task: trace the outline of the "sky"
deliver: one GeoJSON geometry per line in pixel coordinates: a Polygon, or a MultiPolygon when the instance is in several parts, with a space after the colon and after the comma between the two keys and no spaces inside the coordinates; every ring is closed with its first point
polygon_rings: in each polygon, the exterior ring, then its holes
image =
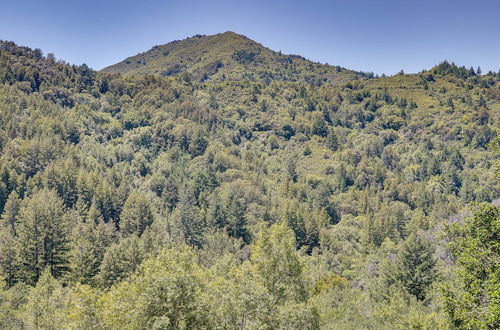
{"type": "Polygon", "coordinates": [[[57,58],[76,64],[85,63],[95,69],[100,69],[157,45],[199,34],[212,34],[230,31],[245,35],[271,49],[285,53],[301,55],[310,60],[378,74],[393,74],[401,70],[411,73],[428,69],[446,59],[460,65],[480,67],[483,72],[500,70],[500,0],[341,0],[320,1],[314,0],[245,0],[184,1],[172,0],[144,0],[140,1],[122,0],[0,0],[0,39],[13,41],[18,44],[41,49],[46,53],[54,53],[57,58]]]}

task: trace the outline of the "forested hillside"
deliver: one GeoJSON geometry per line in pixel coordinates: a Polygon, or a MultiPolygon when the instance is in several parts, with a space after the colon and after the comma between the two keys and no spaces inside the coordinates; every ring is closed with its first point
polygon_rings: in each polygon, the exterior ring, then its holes
{"type": "Polygon", "coordinates": [[[0,328],[55,329],[144,329],[148,328],[295,329],[494,329],[500,327],[500,215],[495,200],[500,197],[499,172],[500,72],[484,73],[445,62],[423,73],[377,77],[274,52],[240,35],[226,33],[214,36],[199,36],[157,47],[98,72],[85,65],[75,66],[11,42],[0,43],[0,328]]]}

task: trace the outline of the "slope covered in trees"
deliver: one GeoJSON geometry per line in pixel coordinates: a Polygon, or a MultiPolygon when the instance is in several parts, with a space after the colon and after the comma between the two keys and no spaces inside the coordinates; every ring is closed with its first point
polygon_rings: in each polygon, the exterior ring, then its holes
{"type": "Polygon", "coordinates": [[[198,81],[212,80],[210,81],[244,80],[259,81],[268,83],[275,80],[286,81],[299,81],[317,85],[344,81],[370,75],[345,69],[341,67],[314,63],[296,55],[285,55],[280,52],[275,52],[244,36],[229,31],[224,33],[209,36],[201,35],[196,35],[187,39],[174,41],[167,44],[154,46],[150,50],[128,58],[121,62],[102,69],[102,72],[111,73],[120,73],[129,75],[140,74],[157,74],[163,76],[173,76],[188,73],[191,79],[198,81]]]}
{"type": "Polygon", "coordinates": [[[417,74],[377,78],[291,58],[294,68],[277,63],[287,57],[259,47],[251,63],[240,50],[259,45],[239,35],[225,34],[209,37],[195,37],[159,48],[169,54],[159,57],[152,51],[138,56],[148,62],[140,67],[124,62],[98,73],[84,65],[74,66],[10,42],[0,42],[0,277],[0,328],[279,328],[283,329],[350,328],[498,328],[498,209],[490,204],[499,197],[498,177],[500,94],[500,73],[484,74],[445,62],[428,71],[417,74]],[[197,70],[217,58],[224,64],[217,72],[201,80],[197,70]],[[174,74],[161,74],[166,67],[182,60],[186,66],[174,74]],[[232,39],[226,49],[208,38],[232,39]],[[470,202],[486,203],[471,207],[470,202]]]}

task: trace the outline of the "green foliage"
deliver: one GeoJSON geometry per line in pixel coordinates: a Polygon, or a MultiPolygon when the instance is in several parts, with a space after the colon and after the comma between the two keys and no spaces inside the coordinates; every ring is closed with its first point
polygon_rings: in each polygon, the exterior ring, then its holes
{"type": "Polygon", "coordinates": [[[457,265],[454,274],[455,278],[444,286],[444,300],[446,309],[454,327],[466,329],[494,329],[500,326],[500,238],[500,212],[497,207],[487,204],[477,205],[473,216],[466,218],[462,224],[454,224],[448,228],[448,236],[450,240],[450,250],[457,265]]]}
{"type": "Polygon", "coordinates": [[[449,230],[452,260],[444,250],[440,234],[444,224],[465,214],[470,202],[498,203],[498,173],[499,75],[483,74],[445,62],[426,72],[380,78],[271,51],[241,35],[229,32],[212,36],[197,36],[157,47],[96,73],[86,65],[71,66],[39,51],[0,40],[0,328],[59,328],[82,329],[131,328],[318,329],[384,328],[397,329],[496,328],[498,323],[496,208],[483,205],[479,214],[449,230]],[[434,289],[444,284],[444,294],[434,289]]]}
{"type": "Polygon", "coordinates": [[[18,223],[16,230],[17,235],[15,243],[19,267],[19,278],[31,284],[35,284],[45,267],[49,268],[51,276],[61,276],[64,272],[68,270],[68,256],[67,258],[69,235],[69,229],[68,220],[64,214],[63,201],[57,196],[55,192],[48,190],[41,190],[31,197],[24,200],[19,216],[18,223]]]}
{"type": "Polygon", "coordinates": [[[431,286],[437,277],[436,262],[433,256],[433,252],[429,244],[424,237],[416,233],[412,233],[404,242],[394,261],[389,261],[384,265],[382,277],[385,285],[389,286],[393,285],[400,286],[421,301],[425,300],[427,294],[431,286]]]}

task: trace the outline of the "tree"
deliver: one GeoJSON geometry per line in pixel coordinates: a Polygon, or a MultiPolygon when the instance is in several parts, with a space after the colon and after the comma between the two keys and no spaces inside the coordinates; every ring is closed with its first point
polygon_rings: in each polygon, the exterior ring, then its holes
{"type": "Polygon", "coordinates": [[[179,202],[173,214],[174,220],[177,227],[180,231],[181,236],[187,244],[197,247],[201,247],[203,243],[203,239],[202,237],[205,227],[203,220],[200,216],[199,212],[195,205],[195,199],[192,191],[188,186],[182,190],[179,202]]]}
{"type": "Polygon", "coordinates": [[[230,236],[243,239],[244,242],[249,243],[250,237],[246,227],[246,222],[247,224],[245,213],[246,209],[240,201],[235,191],[230,191],[226,199],[225,204],[225,213],[226,217],[227,231],[230,236]]]}
{"type": "Polygon", "coordinates": [[[500,209],[490,204],[485,203],[477,206],[472,216],[466,219],[462,224],[456,223],[447,228],[447,236],[450,242],[449,247],[455,262],[454,277],[446,283],[443,289],[445,308],[454,328],[467,329],[499,329],[500,323],[500,209]]]}
{"type": "Polygon", "coordinates": [[[1,226],[9,227],[13,234],[15,235],[15,228],[20,208],[21,204],[21,201],[16,191],[12,191],[5,205],[3,213],[1,219],[1,226]]]}
{"type": "Polygon", "coordinates": [[[425,300],[426,296],[431,285],[437,277],[436,269],[436,262],[433,256],[433,251],[428,241],[423,236],[413,232],[404,242],[396,257],[395,262],[387,262],[383,271],[382,277],[383,281],[388,287],[392,285],[400,286],[421,301],[425,300]]]}
{"type": "Polygon", "coordinates": [[[312,124],[312,134],[317,135],[323,137],[327,136],[328,132],[328,128],[324,119],[321,115],[316,115],[312,124]]]}
{"type": "Polygon", "coordinates": [[[17,268],[16,251],[14,247],[15,237],[12,231],[9,227],[0,226],[0,278],[3,278],[9,287],[13,285],[15,282],[17,274],[17,268]]]}
{"type": "Polygon", "coordinates": [[[339,145],[338,139],[336,134],[335,133],[331,128],[327,136],[327,141],[326,139],[327,146],[330,150],[334,152],[338,149],[339,145]]]}
{"type": "Polygon", "coordinates": [[[251,249],[251,262],[262,283],[273,296],[275,304],[281,304],[287,300],[293,300],[299,302],[304,301],[306,297],[306,292],[302,276],[303,276],[304,265],[302,260],[296,250],[296,244],[294,235],[292,230],[287,227],[286,223],[282,222],[273,225],[270,229],[262,228],[257,239],[251,249]]]}
{"type": "Polygon", "coordinates": [[[90,284],[93,279],[98,272],[100,263],[102,260],[98,254],[98,242],[96,232],[96,224],[92,222],[78,223],[73,229],[71,236],[71,249],[69,252],[69,266],[71,270],[70,276],[72,280],[84,284],[90,284]]]}
{"type": "Polygon", "coordinates": [[[134,272],[144,259],[144,250],[139,240],[135,234],[122,239],[107,248],[103,258],[97,278],[97,282],[105,287],[109,287],[129,277],[134,272]]]}
{"type": "Polygon", "coordinates": [[[135,191],[130,193],[120,214],[120,231],[125,235],[129,235],[134,233],[140,236],[144,231],[153,221],[153,215],[149,201],[149,200],[145,194],[140,192],[135,191]]]}
{"type": "Polygon", "coordinates": [[[64,213],[63,201],[58,197],[54,191],[44,189],[36,193],[23,201],[16,229],[17,234],[16,243],[16,247],[19,264],[19,272],[20,278],[31,284],[36,283],[44,268],[48,267],[52,276],[58,277],[68,270],[68,261],[67,257],[69,234],[69,225],[64,213]]]}
{"type": "Polygon", "coordinates": [[[207,212],[207,225],[211,228],[220,229],[225,228],[227,224],[226,219],[226,214],[224,206],[219,194],[216,190],[212,195],[209,202],[209,206],[207,212]]]}
{"type": "Polygon", "coordinates": [[[128,328],[141,329],[146,328],[179,329],[210,328],[207,323],[207,311],[202,304],[201,298],[203,291],[205,274],[201,268],[196,264],[195,255],[190,249],[182,245],[179,249],[162,251],[159,256],[145,262],[131,281],[125,281],[114,287],[103,297],[102,302],[103,309],[101,313],[104,323],[110,328],[128,328]]]}
{"type": "Polygon", "coordinates": [[[64,305],[63,289],[60,283],[52,276],[49,267],[42,272],[42,273],[35,287],[31,289],[28,297],[28,301],[24,309],[23,317],[26,327],[32,329],[53,329],[58,325],[62,324],[62,321],[64,305]]]}
{"type": "Polygon", "coordinates": [[[208,143],[205,137],[203,130],[199,128],[200,129],[196,129],[190,141],[188,149],[190,153],[194,156],[199,156],[203,154],[208,145],[208,143]]]}

